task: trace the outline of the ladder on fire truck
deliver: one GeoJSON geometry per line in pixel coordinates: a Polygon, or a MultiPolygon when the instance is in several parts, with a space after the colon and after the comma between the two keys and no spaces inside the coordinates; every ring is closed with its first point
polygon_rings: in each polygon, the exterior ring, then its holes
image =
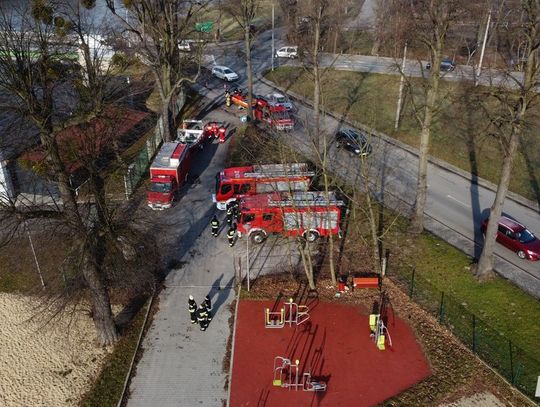
{"type": "Polygon", "coordinates": [[[293,163],[291,164],[273,164],[255,165],[253,168],[253,172],[249,172],[244,174],[245,177],[262,178],[275,177],[298,176],[302,176],[311,177],[315,175],[314,171],[309,171],[307,163],[293,163]]]}
{"type": "Polygon", "coordinates": [[[289,193],[283,194],[283,199],[277,200],[271,197],[268,202],[268,206],[285,206],[302,207],[325,206],[329,206],[333,205],[338,206],[343,206],[344,202],[337,199],[334,192],[329,192],[328,197],[324,192],[312,191],[296,191],[289,193]]]}

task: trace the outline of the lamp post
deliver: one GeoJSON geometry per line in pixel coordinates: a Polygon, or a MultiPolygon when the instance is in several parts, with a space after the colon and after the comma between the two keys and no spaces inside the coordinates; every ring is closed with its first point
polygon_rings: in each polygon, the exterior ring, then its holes
{"type": "Polygon", "coordinates": [[[408,43],[405,43],[402,63],[401,70],[401,74],[399,90],[396,113],[394,130],[397,130],[399,126],[400,117],[402,101],[403,96],[404,80],[406,60],[407,44],[408,43]]]}
{"type": "Polygon", "coordinates": [[[275,17],[274,10],[274,2],[272,2],[272,28],[271,35],[272,33],[271,48],[271,70],[274,71],[274,62],[275,46],[274,39],[275,41],[274,34],[274,24],[275,26],[274,19],[274,15],[275,17]]]}
{"type": "Polygon", "coordinates": [[[485,50],[486,45],[487,41],[490,24],[491,18],[491,10],[489,10],[488,16],[484,38],[482,46],[480,58],[477,70],[476,75],[478,78],[480,76],[482,67],[485,50]]]}

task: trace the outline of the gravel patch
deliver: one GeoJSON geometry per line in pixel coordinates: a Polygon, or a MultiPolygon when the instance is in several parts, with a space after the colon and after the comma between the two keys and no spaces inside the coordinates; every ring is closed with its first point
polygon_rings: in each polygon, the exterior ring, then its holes
{"type": "Polygon", "coordinates": [[[482,392],[484,393],[479,393],[472,396],[464,397],[454,402],[441,404],[439,407],[505,407],[505,404],[492,394],[487,392],[482,392]]]}
{"type": "Polygon", "coordinates": [[[109,350],[102,348],[94,341],[95,331],[91,318],[78,311],[72,318],[64,317],[54,321],[42,328],[43,321],[29,320],[35,313],[35,308],[38,304],[36,300],[18,295],[10,294],[0,294],[0,376],[0,405],[5,407],[18,406],[76,406],[80,397],[89,387],[101,369],[104,359],[109,350]]]}

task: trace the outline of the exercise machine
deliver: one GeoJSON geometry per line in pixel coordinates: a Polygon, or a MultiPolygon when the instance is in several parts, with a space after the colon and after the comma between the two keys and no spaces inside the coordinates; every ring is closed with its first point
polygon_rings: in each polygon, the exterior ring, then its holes
{"type": "Polygon", "coordinates": [[[273,380],[273,386],[278,387],[297,390],[301,389],[304,391],[326,391],[327,385],[325,382],[319,381],[312,381],[311,371],[304,372],[300,378],[299,363],[298,358],[293,365],[290,360],[290,359],[279,356],[274,357],[273,380]]]}
{"type": "Polygon", "coordinates": [[[378,307],[374,306],[375,310],[373,312],[369,317],[369,324],[371,333],[370,335],[379,350],[385,350],[386,346],[386,339],[388,339],[388,343],[391,348],[392,344],[391,337],[384,321],[387,320],[387,309],[389,300],[385,290],[381,294],[380,300],[378,307]]]}
{"type": "Polygon", "coordinates": [[[265,308],[265,328],[283,328],[287,323],[289,326],[296,325],[300,325],[305,322],[310,318],[309,311],[309,307],[305,305],[300,305],[294,302],[291,297],[288,301],[284,302],[283,307],[278,310],[280,311],[270,311],[270,308],[265,308]]]}

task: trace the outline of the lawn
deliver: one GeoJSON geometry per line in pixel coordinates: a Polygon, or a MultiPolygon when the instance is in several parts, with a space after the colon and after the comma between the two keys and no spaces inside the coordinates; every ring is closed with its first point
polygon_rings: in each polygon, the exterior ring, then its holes
{"type": "MultiPolygon", "coordinates": [[[[467,84],[443,81],[441,89],[442,98],[440,109],[433,126],[431,154],[460,168],[478,175],[497,184],[502,160],[501,143],[485,132],[487,124],[486,114],[480,109],[478,101],[482,91],[481,87],[474,88],[467,84]]],[[[399,131],[394,131],[395,110],[399,86],[399,76],[340,71],[327,71],[324,76],[322,90],[323,103],[326,109],[343,115],[350,121],[362,123],[414,147],[418,147],[419,139],[419,126],[414,114],[414,110],[410,95],[406,97],[399,131]]],[[[533,106],[514,166],[510,187],[511,191],[518,193],[534,201],[540,201],[540,139],[536,131],[540,122],[540,107],[533,106]]],[[[309,98],[312,94],[312,83],[306,73],[300,68],[283,67],[267,74],[266,78],[292,91],[309,98]]],[[[417,109],[421,109],[422,93],[422,80],[418,78],[412,81],[414,94],[417,101],[417,109]]]]}

